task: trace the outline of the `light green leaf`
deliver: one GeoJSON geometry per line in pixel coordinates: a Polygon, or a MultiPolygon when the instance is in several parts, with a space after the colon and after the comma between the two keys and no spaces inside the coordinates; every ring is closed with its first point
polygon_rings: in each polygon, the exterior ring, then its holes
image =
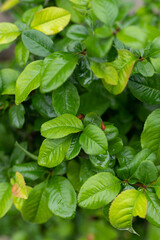
{"type": "Polygon", "coordinates": [[[99,0],[101,1],[97,0],[92,0],[92,6],[94,14],[104,23],[111,26],[114,22],[118,14],[118,6],[115,0],[99,0]]]}
{"type": "Polygon", "coordinates": [[[41,91],[44,92],[48,92],[56,89],[62,85],[70,76],[74,70],[76,66],[78,59],[79,58],[75,55],[74,55],[67,53],[62,53],[56,52],[45,58],[44,63],[44,69],[41,81],[41,91]]]}
{"type": "Polygon", "coordinates": [[[65,157],[71,142],[71,138],[70,137],[66,137],[64,138],[52,140],[50,139],[45,139],[42,144],[40,148],[38,159],[38,163],[40,166],[44,166],[50,168],[52,168],[58,165],[63,161],[65,157]]]}
{"type": "Polygon", "coordinates": [[[48,35],[56,34],[57,33],[63,30],[65,26],[69,23],[70,19],[71,16],[69,12],[64,9],[55,7],[49,7],[44,9],[43,9],[35,13],[34,16],[33,20],[31,23],[31,28],[38,30],[48,35]]]}
{"type": "Polygon", "coordinates": [[[52,103],[54,108],[57,115],[58,116],[65,113],[69,113],[75,115],[77,114],[80,104],[80,99],[76,86],[74,85],[69,81],[68,81],[62,85],[62,86],[57,89],[53,91],[52,98],[52,103]]]}
{"type": "Polygon", "coordinates": [[[110,92],[115,95],[119,94],[123,91],[126,86],[132,70],[134,65],[136,61],[136,58],[130,51],[126,50],[119,50],[118,53],[118,57],[114,62],[110,63],[108,63],[108,65],[113,67],[117,70],[118,74],[118,84],[114,86],[106,83],[106,81],[104,85],[106,89],[110,92]]]}
{"type": "Polygon", "coordinates": [[[136,190],[126,190],[117,196],[113,202],[110,208],[109,216],[110,222],[115,228],[122,230],[127,230],[133,233],[135,233],[134,229],[132,227],[132,217],[134,217],[138,216],[142,218],[144,218],[146,217],[147,209],[147,200],[144,194],[145,193],[140,192],[136,190]]]}
{"type": "Polygon", "coordinates": [[[79,193],[78,198],[78,203],[80,207],[91,209],[96,209],[104,206],[111,202],[118,194],[120,190],[121,186],[120,181],[110,173],[105,172],[101,172],[89,178],[82,186],[79,193]]]}
{"type": "Polygon", "coordinates": [[[9,68],[5,68],[0,71],[0,83],[2,80],[2,88],[1,93],[2,95],[15,94],[16,82],[17,79],[19,75],[19,72],[15,70],[9,68]]]}
{"type": "Polygon", "coordinates": [[[64,137],[72,133],[74,133],[81,132],[83,129],[83,125],[82,121],[75,116],[70,114],[64,114],[54,119],[44,123],[41,127],[41,135],[47,138],[53,139],[60,138],[64,137]]]}
{"type": "Polygon", "coordinates": [[[35,61],[29,64],[20,75],[17,80],[16,85],[15,97],[15,101],[17,105],[24,101],[28,96],[31,91],[39,87],[40,85],[40,79],[41,77],[40,72],[42,67],[43,61],[41,60],[37,60],[39,61],[35,61]]]}
{"type": "Polygon", "coordinates": [[[66,178],[58,176],[53,176],[49,181],[47,189],[48,193],[48,206],[52,213],[57,216],[67,219],[69,218],[69,219],[74,217],[76,209],[76,194],[74,189],[70,182],[66,178]]]}
{"type": "Polygon", "coordinates": [[[156,226],[159,227],[160,227],[160,201],[155,193],[147,191],[146,190],[147,203],[148,207],[147,208],[147,214],[146,218],[151,224],[156,226]]]}
{"type": "Polygon", "coordinates": [[[146,53],[147,57],[158,58],[160,58],[160,37],[158,37],[154,39],[149,45],[149,49],[146,53]]]}
{"type": "Polygon", "coordinates": [[[48,207],[47,202],[47,191],[46,193],[47,182],[42,182],[34,187],[29,195],[28,199],[24,201],[24,202],[21,209],[22,216],[24,219],[24,220],[35,223],[43,223],[47,221],[52,215],[52,214],[48,207]]]}
{"type": "Polygon", "coordinates": [[[1,23],[0,24],[0,44],[5,44],[9,43],[13,41],[21,34],[19,30],[15,24],[3,22],[1,23]]]}
{"type": "Polygon", "coordinates": [[[159,122],[160,116],[160,109],[156,109],[148,116],[145,122],[143,131],[141,135],[141,144],[142,148],[149,148],[152,152],[156,153],[157,157],[158,160],[160,156],[160,120],[159,122]]]}
{"type": "Polygon", "coordinates": [[[23,43],[30,53],[31,52],[33,54],[38,56],[45,57],[49,55],[53,52],[53,41],[47,36],[43,33],[39,31],[32,29],[33,30],[28,30],[23,32],[22,35],[22,39],[23,43]]]}
{"type": "Polygon", "coordinates": [[[142,61],[139,61],[136,65],[136,70],[145,77],[149,77],[153,76],[154,72],[155,72],[153,67],[151,63],[146,60],[142,61]]]}
{"type": "Polygon", "coordinates": [[[15,57],[17,62],[20,67],[24,67],[26,64],[29,58],[29,52],[25,46],[24,45],[22,41],[21,41],[16,45],[15,52],[15,57]]]}
{"type": "Polygon", "coordinates": [[[16,128],[22,128],[23,125],[25,121],[24,114],[25,116],[25,110],[22,104],[21,104],[17,106],[15,105],[11,107],[10,106],[9,113],[9,118],[12,126],[16,128]]]}
{"type": "Polygon", "coordinates": [[[86,153],[90,155],[94,155],[105,154],[108,148],[108,144],[107,139],[104,133],[100,128],[95,125],[89,124],[84,130],[80,137],[79,141],[83,149],[86,153]]]}
{"type": "Polygon", "coordinates": [[[155,190],[158,197],[160,200],[160,176],[159,176],[156,182],[154,182],[156,183],[151,186],[155,189],[155,190]]]}
{"type": "Polygon", "coordinates": [[[130,79],[128,83],[128,86],[132,94],[138,99],[143,102],[145,102],[149,104],[159,104],[160,102],[160,74],[155,74],[153,77],[149,78],[144,77],[138,74],[134,74],[130,79]]]}
{"type": "Polygon", "coordinates": [[[11,208],[12,204],[12,187],[9,183],[5,182],[1,182],[3,183],[0,183],[0,218],[2,218],[8,211],[11,208]]]}
{"type": "Polygon", "coordinates": [[[93,63],[91,66],[91,68],[94,73],[96,77],[103,79],[103,84],[107,83],[113,85],[117,85],[118,83],[118,73],[115,68],[111,66],[107,66],[107,63],[93,63]]]}
{"type": "Polygon", "coordinates": [[[132,48],[137,48],[135,49],[144,48],[147,41],[147,35],[145,31],[141,28],[138,26],[127,26],[118,32],[117,35],[118,39],[120,39],[123,43],[132,48]]]}

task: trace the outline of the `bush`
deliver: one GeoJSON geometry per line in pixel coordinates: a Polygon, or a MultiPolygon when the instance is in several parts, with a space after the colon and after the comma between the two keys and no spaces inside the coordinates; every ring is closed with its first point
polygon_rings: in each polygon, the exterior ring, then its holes
{"type": "MultiPolygon", "coordinates": [[[[81,219],[85,222],[88,215],[92,219],[100,219],[93,221],[93,228],[105,228],[104,217],[115,228],[136,233],[132,225],[132,218],[137,216],[146,220],[157,227],[160,227],[160,106],[160,27],[159,23],[160,5],[159,1],[144,1],[145,5],[133,14],[129,13],[133,7],[132,3],[115,0],[58,0],[54,1],[34,0],[6,0],[1,7],[2,12],[14,7],[11,12],[16,21],[14,23],[4,22],[0,23],[0,51],[10,47],[16,39],[15,57],[8,62],[4,62],[0,72],[0,118],[0,217],[4,216],[13,204],[20,213],[25,221],[42,224],[46,222],[51,218],[57,221],[53,215],[64,219],[81,219]]],[[[111,231],[111,240],[116,237],[116,232],[107,225],[107,231],[111,231]]],[[[87,239],[101,239],[94,232],[88,235],[87,239]]],[[[137,220],[143,225],[144,221],[137,220]]]]}

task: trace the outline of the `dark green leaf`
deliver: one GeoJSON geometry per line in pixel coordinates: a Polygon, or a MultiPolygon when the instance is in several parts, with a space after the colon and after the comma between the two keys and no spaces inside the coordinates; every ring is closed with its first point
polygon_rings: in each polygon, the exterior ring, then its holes
{"type": "Polygon", "coordinates": [[[25,114],[25,110],[22,104],[21,104],[17,106],[15,105],[11,107],[10,106],[9,113],[9,118],[12,126],[16,128],[22,128],[23,125],[25,120],[24,116],[25,114]]]}

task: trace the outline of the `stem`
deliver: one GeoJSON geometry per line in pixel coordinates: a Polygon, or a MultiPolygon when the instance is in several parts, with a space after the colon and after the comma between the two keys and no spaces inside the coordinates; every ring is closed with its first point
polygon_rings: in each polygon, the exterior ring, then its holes
{"type": "Polygon", "coordinates": [[[24,153],[32,159],[37,161],[38,159],[38,157],[33,154],[29,152],[25,149],[17,142],[16,141],[15,146],[16,146],[20,148],[23,152],[26,152],[24,153]]]}

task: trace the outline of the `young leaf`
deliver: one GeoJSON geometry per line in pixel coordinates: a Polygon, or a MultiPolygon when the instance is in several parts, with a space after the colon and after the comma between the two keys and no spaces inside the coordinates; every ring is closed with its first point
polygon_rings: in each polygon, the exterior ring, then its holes
{"type": "Polygon", "coordinates": [[[32,29],[33,30],[28,30],[23,32],[22,35],[22,39],[23,43],[30,53],[31,52],[33,54],[38,56],[45,57],[49,55],[53,52],[53,41],[47,36],[43,33],[39,31],[32,29]]]}
{"type": "Polygon", "coordinates": [[[19,72],[15,70],[9,68],[5,68],[0,71],[0,83],[2,80],[2,88],[1,93],[2,95],[15,94],[16,82],[17,79],[19,75],[19,72]]]}
{"type": "Polygon", "coordinates": [[[133,233],[135,233],[134,229],[132,227],[132,217],[134,217],[138,216],[142,218],[144,218],[146,217],[147,209],[147,200],[144,194],[145,193],[140,192],[136,190],[126,190],[117,196],[111,205],[109,215],[110,222],[112,225],[112,226],[121,230],[127,230],[133,233]]]}
{"type": "Polygon", "coordinates": [[[26,163],[14,165],[11,171],[12,171],[12,173],[20,172],[23,176],[25,179],[34,181],[42,177],[44,174],[45,173],[44,168],[40,167],[36,162],[28,162],[26,163]]]}
{"type": "Polygon", "coordinates": [[[83,129],[83,125],[82,121],[77,118],[76,116],[69,114],[64,114],[54,119],[44,123],[41,127],[41,135],[47,138],[54,139],[61,138],[73,133],[81,132],[83,129]]]}
{"type": "Polygon", "coordinates": [[[31,91],[39,87],[40,85],[40,72],[42,67],[43,61],[41,60],[37,60],[39,61],[35,61],[29,64],[20,75],[17,80],[16,85],[15,98],[15,102],[17,105],[24,101],[28,96],[31,91]]]}
{"type": "Polygon", "coordinates": [[[70,76],[74,70],[76,66],[78,59],[76,55],[74,55],[67,53],[62,53],[56,52],[45,58],[44,63],[44,68],[42,77],[41,82],[41,91],[44,92],[48,92],[56,89],[62,85],[70,76]]]}
{"type": "Polygon", "coordinates": [[[29,52],[25,46],[24,45],[22,41],[21,41],[16,45],[15,52],[15,57],[17,62],[20,67],[24,67],[26,64],[29,58],[29,52]]]}
{"type": "MultiPolygon", "coordinates": [[[[23,205],[26,199],[17,197],[13,195],[12,197],[13,203],[17,210],[21,211],[23,205]]],[[[30,192],[31,194],[32,188],[28,186],[26,187],[27,189],[27,194],[29,197],[30,192]]]]}
{"type": "Polygon", "coordinates": [[[11,208],[12,204],[12,187],[9,183],[5,182],[1,182],[3,183],[0,183],[0,218],[2,218],[8,211],[11,208]]]}
{"type": "Polygon", "coordinates": [[[70,19],[71,16],[69,12],[64,9],[55,7],[49,7],[44,9],[43,9],[35,13],[34,16],[33,20],[31,23],[31,28],[38,30],[48,35],[56,34],[57,33],[63,30],[65,26],[69,23],[70,19]]]}
{"type": "Polygon", "coordinates": [[[147,191],[146,190],[147,203],[148,207],[147,205],[147,214],[146,218],[151,224],[157,226],[155,227],[160,227],[160,201],[155,193],[147,191]]]}
{"type": "Polygon", "coordinates": [[[141,135],[141,144],[142,148],[149,148],[152,152],[156,153],[157,157],[157,159],[159,159],[160,153],[160,143],[159,145],[160,139],[160,120],[159,122],[160,116],[160,109],[156,109],[148,116],[145,122],[143,131],[141,135]]]}
{"type": "Polygon", "coordinates": [[[143,102],[145,102],[149,104],[159,104],[160,102],[160,76],[159,74],[155,74],[153,77],[149,78],[145,78],[142,76],[138,74],[134,74],[130,79],[128,83],[128,86],[132,94],[138,99],[143,102]]]}
{"type": "Polygon", "coordinates": [[[71,138],[69,137],[64,137],[66,138],[57,139],[53,140],[49,139],[44,140],[40,148],[38,159],[38,163],[40,166],[44,166],[50,168],[52,168],[58,165],[63,161],[65,157],[71,142],[71,138]]]}
{"type": "Polygon", "coordinates": [[[25,110],[22,104],[21,104],[17,106],[15,105],[11,107],[10,106],[9,113],[9,118],[12,126],[16,128],[22,128],[23,125],[25,120],[24,116],[25,114],[25,110]]]}
{"type": "Polygon", "coordinates": [[[111,202],[118,194],[120,190],[121,186],[119,179],[118,179],[111,174],[112,173],[101,172],[89,178],[82,186],[79,193],[78,198],[78,203],[80,207],[91,209],[96,209],[104,206],[111,202]]]}
{"type": "Polygon", "coordinates": [[[73,135],[72,138],[72,140],[69,148],[66,155],[66,159],[69,160],[74,159],[79,153],[81,149],[81,146],[79,142],[79,135],[73,135]]]}
{"type": "Polygon", "coordinates": [[[18,172],[16,172],[15,177],[15,183],[12,188],[12,192],[15,197],[26,199],[28,198],[28,194],[26,184],[24,178],[22,174],[18,172]]]}
{"type": "Polygon", "coordinates": [[[76,194],[74,189],[70,182],[66,178],[58,176],[53,176],[49,181],[47,188],[48,194],[48,206],[52,213],[57,216],[67,219],[73,218],[74,214],[75,216],[76,206],[76,194]]]}
{"type": "Polygon", "coordinates": [[[48,207],[47,202],[47,191],[46,193],[47,182],[42,182],[34,187],[29,195],[28,199],[24,201],[24,202],[21,209],[21,213],[24,220],[35,223],[39,223],[40,224],[46,222],[52,215],[52,214],[48,207]]]}
{"type": "Polygon", "coordinates": [[[83,149],[86,153],[90,155],[94,155],[105,154],[108,148],[108,144],[107,139],[104,133],[100,128],[95,125],[89,124],[84,130],[80,137],[79,141],[83,149]]]}
{"type": "Polygon", "coordinates": [[[80,99],[76,86],[74,85],[69,81],[68,81],[62,85],[62,86],[57,89],[53,91],[52,98],[52,100],[53,106],[57,115],[58,116],[65,113],[69,113],[75,115],[77,114],[80,104],[80,99]]]}
{"type": "Polygon", "coordinates": [[[102,1],[96,0],[92,0],[92,6],[94,14],[104,23],[107,25],[112,26],[118,14],[118,6],[115,0],[100,0],[102,1]]]}
{"type": "Polygon", "coordinates": [[[11,42],[13,41],[21,34],[19,30],[15,24],[3,22],[1,23],[0,24],[0,45],[2,44],[6,44],[11,42]]]}
{"type": "Polygon", "coordinates": [[[115,95],[119,94],[123,91],[126,86],[130,75],[136,60],[136,58],[130,51],[126,50],[119,50],[118,53],[118,58],[113,62],[112,63],[108,63],[109,66],[113,66],[118,72],[118,84],[114,86],[106,83],[106,81],[104,85],[106,89],[110,92],[115,95]]]}

